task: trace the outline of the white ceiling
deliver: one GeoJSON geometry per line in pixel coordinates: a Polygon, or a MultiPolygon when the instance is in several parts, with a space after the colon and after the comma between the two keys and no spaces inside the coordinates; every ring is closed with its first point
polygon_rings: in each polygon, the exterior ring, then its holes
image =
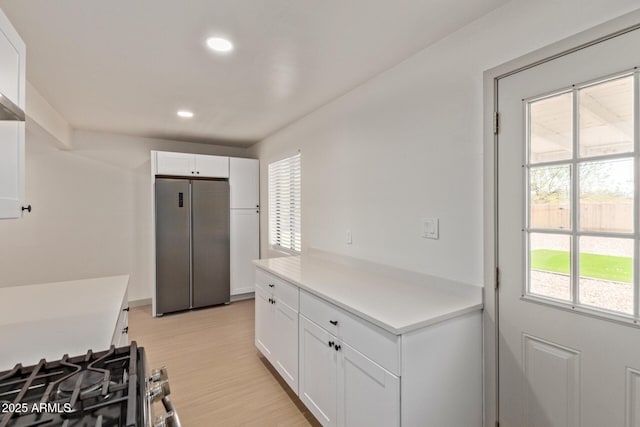
{"type": "Polygon", "coordinates": [[[449,0],[182,0],[19,0],[0,0],[0,7],[8,16],[27,44],[27,79],[76,128],[163,138],[248,146],[396,64],[423,48],[502,4],[508,0],[468,0],[453,2],[449,0]],[[225,55],[216,54],[206,48],[205,39],[214,35],[229,37],[235,45],[234,53],[225,55]],[[187,120],[176,117],[177,109],[191,109],[196,117],[187,120]]]}

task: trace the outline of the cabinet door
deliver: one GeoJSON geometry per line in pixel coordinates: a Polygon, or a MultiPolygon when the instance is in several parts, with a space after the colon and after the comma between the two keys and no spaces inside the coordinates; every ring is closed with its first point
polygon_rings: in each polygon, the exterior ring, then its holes
{"type": "Polygon", "coordinates": [[[338,360],[338,400],[337,404],[338,426],[344,427],[377,426],[393,427],[400,425],[400,381],[398,377],[390,373],[345,343],[340,343],[340,356],[338,360]]]}
{"type": "Polygon", "coordinates": [[[273,364],[275,359],[273,354],[274,346],[274,310],[273,306],[270,302],[272,295],[266,292],[257,286],[255,289],[255,345],[268,360],[273,364]]]}
{"type": "Polygon", "coordinates": [[[230,165],[229,175],[231,194],[231,208],[250,208],[254,209],[259,207],[259,161],[255,159],[234,158],[230,158],[230,165]]]}
{"type": "Polygon", "coordinates": [[[255,269],[251,261],[259,258],[259,215],[255,209],[231,209],[230,222],[230,277],[231,295],[236,295],[253,292],[254,290],[254,275],[255,269]]]}
{"type": "Polygon", "coordinates": [[[0,219],[19,218],[23,215],[21,209],[24,200],[24,196],[25,134],[25,126],[24,122],[7,121],[0,123],[0,219]]]}
{"type": "Polygon", "coordinates": [[[183,153],[165,152],[157,152],[157,168],[156,173],[159,175],[184,176],[195,176],[195,155],[183,153]]]}
{"type": "Polygon", "coordinates": [[[195,166],[196,176],[202,177],[223,178],[229,178],[229,158],[221,156],[195,155],[195,166]]]}
{"type": "Polygon", "coordinates": [[[275,326],[276,336],[275,355],[276,362],[275,367],[287,383],[296,394],[298,393],[298,313],[280,300],[276,300],[275,309],[275,326]]]}
{"type": "Polygon", "coordinates": [[[337,359],[338,353],[330,343],[337,341],[335,337],[300,314],[299,358],[299,396],[302,401],[323,426],[337,426],[336,420],[337,404],[337,359]]]}
{"type": "MultiPolygon", "coordinates": [[[[19,218],[23,215],[21,208],[24,201],[25,139],[25,122],[3,121],[0,124],[0,219],[19,218]]],[[[0,10],[0,93],[21,108],[25,108],[25,69],[26,49],[23,42],[5,15],[0,10]]]]}

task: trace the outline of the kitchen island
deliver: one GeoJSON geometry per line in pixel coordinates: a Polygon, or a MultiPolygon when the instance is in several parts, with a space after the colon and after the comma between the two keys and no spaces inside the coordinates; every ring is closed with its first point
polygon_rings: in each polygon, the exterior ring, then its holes
{"type": "Polygon", "coordinates": [[[435,426],[470,427],[482,425],[482,287],[475,286],[319,251],[312,251],[304,255],[253,261],[256,266],[256,346],[319,421],[326,426],[435,426]]]}
{"type": "Polygon", "coordinates": [[[0,288],[0,372],[14,367],[17,362],[25,366],[36,363],[41,359],[58,360],[65,354],[72,356],[85,353],[90,349],[97,351],[105,350],[112,344],[118,346],[128,344],[127,314],[128,308],[127,291],[129,275],[107,277],[31,285],[0,288]]]}

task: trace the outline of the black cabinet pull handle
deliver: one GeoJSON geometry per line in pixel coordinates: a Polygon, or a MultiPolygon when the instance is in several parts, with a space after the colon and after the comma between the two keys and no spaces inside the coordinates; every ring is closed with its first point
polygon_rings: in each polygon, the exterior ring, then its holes
{"type": "Polygon", "coordinates": [[[127,307],[122,310],[124,312],[128,312],[130,311],[130,307],[127,307]]]}
{"type": "Polygon", "coordinates": [[[339,351],[341,348],[341,346],[336,344],[335,347],[334,347],[336,351],[339,351]]]}
{"type": "Polygon", "coordinates": [[[331,320],[328,322],[335,326],[339,325],[338,324],[338,321],[331,320]]]}
{"type": "Polygon", "coordinates": [[[21,208],[24,213],[25,209],[27,212],[31,213],[32,209],[32,206],[30,204],[26,207],[22,206],[22,208],[21,208]]]}
{"type": "Polygon", "coordinates": [[[122,334],[127,334],[128,332],[128,326],[124,328],[123,327],[122,334]]]}
{"type": "Polygon", "coordinates": [[[197,170],[196,174],[200,174],[199,170],[198,172],[197,170]]]}
{"type": "Polygon", "coordinates": [[[328,343],[329,347],[333,347],[335,343],[333,341],[329,341],[328,343]]]}
{"type": "Polygon", "coordinates": [[[268,286],[272,288],[276,285],[273,284],[269,284],[268,286]]]}

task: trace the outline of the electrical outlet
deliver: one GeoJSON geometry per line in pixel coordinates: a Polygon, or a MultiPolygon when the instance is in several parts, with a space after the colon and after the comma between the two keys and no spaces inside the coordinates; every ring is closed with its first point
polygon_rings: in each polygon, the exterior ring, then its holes
{"type": "Polygon", "coordinates": [[[346,234],[345,239],[346,244],[351,245],[352,243],[352,234],[351,230],[346,230],[346,234]]]}
{"type": "Polygon", "coordinates": [[[432,239],[439,239],[439,218],[422,218],[422,237],[432,239]]]}

